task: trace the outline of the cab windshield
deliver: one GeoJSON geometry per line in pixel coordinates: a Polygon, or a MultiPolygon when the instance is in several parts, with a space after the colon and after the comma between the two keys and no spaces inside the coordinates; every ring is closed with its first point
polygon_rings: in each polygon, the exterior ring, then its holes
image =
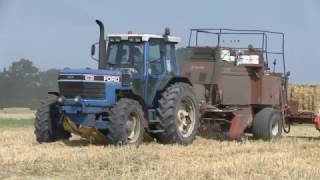
{"type": "Polygon", "coordinates": [[[144,68],[144,58],[143,54],[144,50],[144,44],[142,43],[132,42],[126,41],[122,41],[120,42],[109,42],[108,46],[107,57],[109,66],[113,68],[129,68],[134,70],[135,71],[139,72],[143,72],[144,68]]]}

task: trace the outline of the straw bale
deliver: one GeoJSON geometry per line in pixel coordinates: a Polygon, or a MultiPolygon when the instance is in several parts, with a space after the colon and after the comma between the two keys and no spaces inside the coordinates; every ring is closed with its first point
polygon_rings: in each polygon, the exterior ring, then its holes
{"type": "Polygon", "coordinates": [[[320,114],[320,85],[302,84],[290,84],[288,90],[288,94],[289,100],[295,100],[299,102],[299,112],[312,112],[318,114],[320,114]]]}

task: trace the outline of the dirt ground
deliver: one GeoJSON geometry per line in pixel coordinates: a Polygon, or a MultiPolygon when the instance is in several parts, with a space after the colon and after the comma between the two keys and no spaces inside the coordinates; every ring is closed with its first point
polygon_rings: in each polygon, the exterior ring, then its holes
{"type": "Polygon", "coordinates": [[[250,140],[242,143],[236,142],[220,141],[198,137],[196,141],[190,146],[170,145],[162,145],[155,143],[146,143],[138,147],[132,146],[117,147],[88,145],[85,141],[76,138],[66,144],[62,142],[47,144],[38,144],[35,140],[32,126],[16,128],[0,127],[0,179],[123,179],[309,179],[320,179],[320,173],[319,165],[320,159],[320,144],[319,133],[312,127],[306,126],[294,127],[291,135],[280,140],[272,142],[256,141],[250,140]]]}

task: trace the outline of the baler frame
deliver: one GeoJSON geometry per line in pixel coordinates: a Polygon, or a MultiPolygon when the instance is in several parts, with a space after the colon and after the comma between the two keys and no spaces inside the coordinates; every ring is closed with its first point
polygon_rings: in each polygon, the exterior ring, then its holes
{"type": "MultiPolygon", "coordinates": [[[[299,112],[296,110],[291,110],[296,108],[293,106],[291,102],[289,102],[287,93],[288,85],[288,74],[286,69],[285,48],[285,35],[283,32],[279,32],[262,30],[242,30],[238,29],[218,28],[191,28],[189,36],[188,47],[199,47],[199,34],[202,33],[209,34],[217,36],[217,41],[215,45],[217,48],[223,47],[221,42],[223,35],[249,35],[256,36],[261,38],[261,43],[260,47],[253,48],[263,53],[263,55],[265,62],[265,66],[269,68],[270,56],[268,55],[278,55],[282,59],[283,69],[283,74],[285,77],[284,87],[283,92],[285,93],[281,102],[284,125],[284,132],[289,133],[290,131],[290,124],[294,123],[303,124],[315,124],[316,129],[320,130],[320,116],[313,113],[307,113],[299,112]],[[281,49],[278,51],[269,51],[269,40],[277,37],[281,39],[281,49]]],[[[233,49],[240,50],[245,50],[249,47],[232,47],[233,49]]]]}
{"type": "MultiPolygon", "coordinates": [[[[265,60],[267,67],[269,64],[269,56],[267,56],[271,54],[275,55],[279,55],[282,59],[283,67],[283,71],[285,75],[286,71],[285,50],[285,34],[282,32],[269,31],[261,30],[242,30],[238,29],[216,28],[191,28],[190,31],[188,43],[188,47],[198,47],[199,35],[199,33],[203,33],[215,35],[217,36],[217,41],[215,46],[219,48],[220,46],[221,48],[221,37],[224,35],[244,35],[261,36],[261,47],[255,48],[253,49],[256,49],[264,53],[265,60]],[[281,44],[281,50],[279,51],[269,51],[268,48],[268,42],[269,38],[274,39],[276,36],[280,36],[281,44]],[[193,43],[193,36],[195,33],[195,39],[193,43]]],[[[232,47],[233,49],[242,50],[248,49],[248,47],[232,47]]]]}

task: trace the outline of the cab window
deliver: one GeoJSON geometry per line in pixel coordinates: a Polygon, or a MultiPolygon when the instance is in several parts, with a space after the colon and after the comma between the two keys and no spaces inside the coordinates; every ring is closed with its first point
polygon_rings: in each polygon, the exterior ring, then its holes
{"type": "Polygon", "coordinates": [[[134,43],[126,41],[120,41],[122,42],[113,43],[109,43],[108,46],[108,50],[107,54],[108,62],[109,66],[116,68],[130,68],[134,70],[134,72],[143,73],[144,69],[144,55],[143,57],[144,51],[144,44],[142,43],[134,43]]]}
{"type": "Polygon", "coordinates": [[[149,62],[149,74],[162,74],[164,71],[164,64],[163,62],[164,58],[163,47],[163,43],[159,40],[150,40],[149,45],[149,58],[148,56],[149,62]]]}
{"type": "Polygon", "coordinates": [[[175,45],[173,44],[166,44],[166,58],[165,62],[166,68],[168,73],[173,73],[175,68],[175,45]]]}

